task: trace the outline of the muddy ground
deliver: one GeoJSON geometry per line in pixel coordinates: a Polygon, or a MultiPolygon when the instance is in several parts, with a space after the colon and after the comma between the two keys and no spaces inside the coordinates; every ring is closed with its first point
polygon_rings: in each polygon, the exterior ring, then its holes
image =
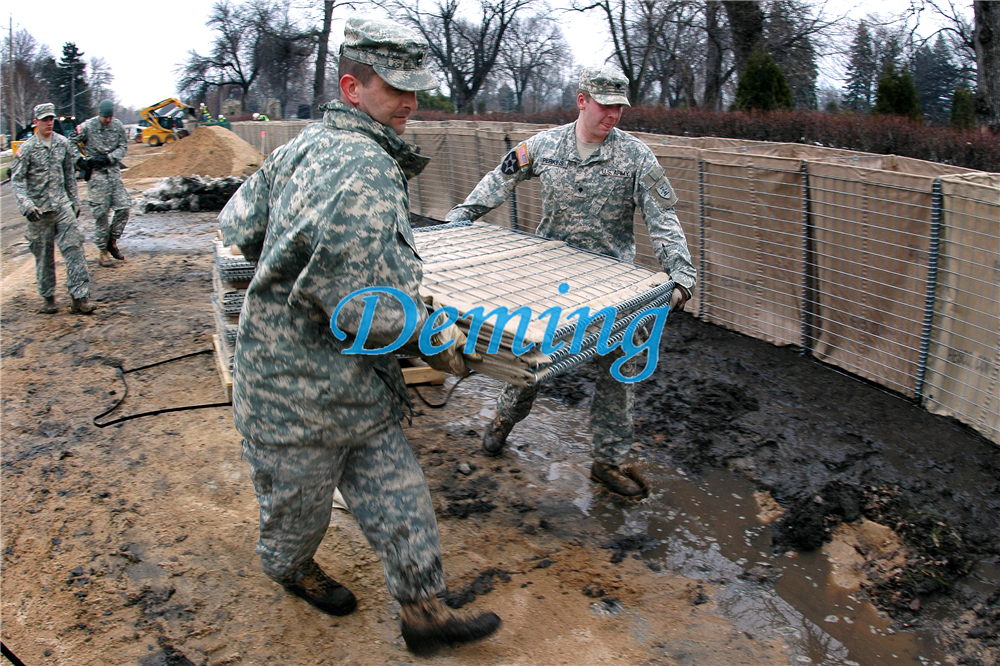
{"type": "MultiPolygon", "coordinates": [[[[60,285],[58,316],[40,316],[31,258],[6,184],[2,189],[0,326],[2,434],[2,639],[27,664],[219,665],[224,664],[661,664],[914,663],[997,664],[1000,603],[995,581],[1000,552],[1000,450],[954,422],[931,416],[908,402],[784,350],[678,314],[666,328],[658,371],[638,390],[635,460],[654,482],[651,496],[638,505],[608,496],[589,483],[585,421],[591,378],[586,368],[549,385],[533,413],[511,436],[511,448],[499,460],[482,456],[478,446],[499,384],[481,376],[463,381],[442,410],[422,406],[406,432],[425,470],[439,517],[450,604],[495,610],[505,621],[496,638],[422,659],[406,653],[398,629],[398,608],[385,591],[380,567],[348,513],[336,512],[316,560],[360,597],[359,610],[347,618],[326,617],[264,578],[254,554],[257,507],[228,407],[185,411],[96,428],[92,418],[113,405],[124,389],[117,372],[211,347],[211,239],[216,227],[212,213],[154,214],[134,218],[120,244],[129,261],[115,269],[97,267],[94,245],[88,245],[97,313],[90,318],[67,315],[68,297],[60,285]],[[761,561],[728,558],[709,542],[689,567],[653,527],[661,515],[698,523],[684,502],[739,506],[756,491],[749,515],[761,561]],[[874,602],[885,626],[815,621],[780,599],[781,562],[805,562],[811,552],[824,554],[839,575],[819,586],[859,587],[849,598],[860,607],[874,602]],[[751,609],[785,603],[791,630],[733,612],[734,593],[751,609]],[[803,626],[827,646],[810,656],[794,641],[803,626]],[[911,650],[884,659],[867,633],[911,650]]],[[[203,355],[126,376],[130,393],[115,415],[226,400],[213,355],[203,355]]],[[[449,384],[419,390],[431,402],[442,402],[449,384]]]]}

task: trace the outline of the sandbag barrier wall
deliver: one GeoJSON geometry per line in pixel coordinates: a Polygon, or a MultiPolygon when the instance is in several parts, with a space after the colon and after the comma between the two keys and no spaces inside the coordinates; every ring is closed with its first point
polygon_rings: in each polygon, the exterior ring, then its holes
{"type": "MultiPolygon", "coordinates": [[[[700,280],[688,310],[704,320],[779,345],[797,346],[803,353],[910,398],[933,413],[957,418],[1000,446],[1000,176],[890,155],[877,155],[820,147],[704,137],[695,138],[636,133],[654,152],[679,196],[677,209],[700,280]]],[[[512,147],[549,126],[468,121],[410,122],[404,137],[433,159],[425,171],[410,182],[411,212],[441,220],[512,147]]],[[[484,218],[488,222],[532,233],[541,219],[540,186],[535,178],[518,186],[510,200],[484,218]]],[[[239,123],[269,151],[295,135],[306,122],[239,123]],[[259,137],[260,125],[277,126],[259,137]]],[[[637,264],[659,270],[645,226],[636,215],[637,264]]]]}

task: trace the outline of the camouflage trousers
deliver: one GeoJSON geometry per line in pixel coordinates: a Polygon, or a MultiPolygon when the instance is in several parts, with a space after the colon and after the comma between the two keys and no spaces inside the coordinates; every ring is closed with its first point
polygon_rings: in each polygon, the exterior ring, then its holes
{"type": "MultiPolygon", "coordinates": [[[[595,357],[598,371],[594,395],[590,407],[590,425],[592,437],[592,452],[594,460],[606,464],[619,466],[624,463],[634,439],[634,384],[628,384],[617,381],[610,373],[612,363],[624,354],[619,350],[611,354],[595,357]]],[[[538,391],[536,387],[520,387],[507,384],[497,400],[497,416],[516,424],[528,416],[538,391]]],[[[633,377],[636,373],[636,360],[632,359],[622,365],[621,374],[633,377]]]]}
{"type": "Polygon", "coordinates": [[[129,217],[131,201],[120,175],[117,171],[95,171],[88,185],[88,200],[95,223],[94,243],[101,250],[106,250],[109,244],[115,242],[123,233],[129,217]],[[113,214],[109,225],[109,214],[113,210],[113,214]]]}
{"type": "Polygon", "coordinates": [[[81,299],[89,296],[89,275],[84,248],[84,235],[70,205],[66,204],[58,210],[42,214],[42,219],[36,222],[27,221],[25,237],[29,244],[29,248],[36,260],[36,277],[39,293],[43,298],[53,297],[56,285],[55,262],[55,248],[58,247],[66,265],[66,276],[67,288],[72,298],[81,299]]]}
{"type": "Polygon", "coordinates": [[[374,551],[381,561],[387,586],[391,595],[402,603],[430,598],[445,590],[439,534],[427,482],[401,427],[395,424],[365,440],[341,446],[266,446],[243,440],[243,454],[250,464],[250,473],[260,507],[258,552],[265,574],[280,583],[298,566],[313,557],[325,535],[330,521],[334,490],[338,488],[374,551]]]}

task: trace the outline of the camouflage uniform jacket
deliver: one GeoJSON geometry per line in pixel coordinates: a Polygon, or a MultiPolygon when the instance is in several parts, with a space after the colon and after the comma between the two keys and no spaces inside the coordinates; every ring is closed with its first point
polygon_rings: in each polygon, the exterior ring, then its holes
{"type": "Polygon", "coordinates": [[[107,155],[114,162],[107,168],[109,172],[120,173],[120,163],[126,155],[128,142],[124,126],[117,118],[112,118],[111,122],[106,126],[101,123],[99,117],[92,117],[82,124],[77,136],[73,137],[77,142],[83,143],[83,148],[89,158],[99,155],[107,155]]]}
{"type": "Polygon", "coordinates": [[[80,204],[78,196],[75,174],[75,156],[70,141],[61,135],[53,132],[50,148],[46,148],[44,143],[35,135],[31,136],[20,148],[13,162],[12,173],[12,187],[20,213],[25,216],[32,206],[36,207],[42,212],[50,212],[58,210],[68,203],[80,204]]]}
{"type": "MultiPolygon", "coordinates": [[[[365,303],[357,297],[338,314],[338,327],[349,335],[339,342],[331,332],[330,317],[342,298],[363,287],[393,287],[406,293],[418,304],[422,267],[410,226],[407,177],[418,174],[427,163],[392,130],[353,108],[335,101],[328,106],[322,123],[313,124],[267,158],[261,168],[241,186],[219,216],[225,244],[238,244],[247,259],[258,262],[255,275],[248,288],[240,320],[235,352],[233,398],[236,428],[248,439],[265,445],[339,444],[373,435],[406,416],[412,407],[399,365],[393,355],[341,355],[353,342],[365,303]]],[[[366,348],[379,348],[395,340],[404,327],[404,314],[395,299],[382,294],[367,340],[366,348]]],[[[415,339],[427,315],[420,306],[415,339]]]]}
{"type": "Polygon", "coordinates": [[[677,283],[691,290],[697,277],[675,209],[676,196],[651,150],[639,140],[614,127],[597,151],[582,162],[576,146],[575,123],[540,132],[512,150],[500,165],[484,177],[465,201],[448,214],[447,221],[474,220],[500,206],[510,195],[517,183],[538,176],[542,182],[543,214],[537,233],[583,249],[611,256],[632,263],[636,253],[633,223],[636,207],[641,211],[660,265],[677,283]]]}

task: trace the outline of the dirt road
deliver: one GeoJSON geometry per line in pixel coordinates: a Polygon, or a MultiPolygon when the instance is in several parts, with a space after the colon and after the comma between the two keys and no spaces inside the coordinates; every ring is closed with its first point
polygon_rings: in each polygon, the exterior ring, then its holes
{"type": "MultiPolygon", "coordinates": [[[[398,607],[386,593],[379,564],[347,512],[337,512],[316,559],[359,596],[359,610],[346,618],[327,618],[263,577],[255,553],[257,507],[228,407],[178,412],[97,429],[91,419],[118,400],[124,387],[115,367],[131,368],[211,347],[211,243],[215,214],[146,215],[133,220],[120,244],[129,261],[113,269],[97,267],[94,245],[88,245],[96,314],[86,318],[68,315],[66,291],[58,291],[60,315],[38,315],[33,262],[22,239],[23,228],[6,184],[2,190],[0,323],[2,327],[2,639],[27,664],[176,666],[190,664],[687,664],[890,663],[880,656],[898,650],[897,663],[997,663],[1000,451],[967,431],[853,379],[841,377],[796,355],[679,315],[667,326],[659,370],[639,391],[636,456],[654,483],[653,494],[640,504],[621,501],[598,491],[589,483],[586,420],[588,369],[548,386],[535,411],[511,436],[511,450],[498,460],[482,456],[478,446],[499,384],[485,377],[466,379],[443,409],[421,408],[406,432],[426,472],[438,514],[451,604],[495,610],[505,622],[495,639],[422,659],[406,653],[398,628],[398,607]],[[809,610],[781,586],[809,556],[783,556],[833,531],[845,516],[855,526],[880,520],[901,533],[895,555],[879,544],[856,544],[866,555],[848,566],[863,587],[850,592],[850,611],[809,610]],[[891,580],[892,555],[925,568],[948,585],[938,590],[868,582],[868,573],[891,580]],[[744,533],[733,540],[755,550],[744,557],[728,554],[723,525],[736,506],[744,533]],[[767,526],[775,500],[794,509],[788,529],[767,526]],[[895,614],[879,619],[866,594],[895,614]],[[939,545],[939,552],[907,544],[910,537],[939,545]],[[932,529],[920,531],[922,516],[933,516],[932,529]]],[[[225,400],[213,356],[206,355],[128,375],[128,397],[118,414],[225,400]]],[[[443,400],[443,389],[421,389],[430,402],[443,400]]],[[[839,554],[829,543],[820,549],[834,562],[839,554]]],[[[859,537],[841,534],[835,544],[859,537]]]]}

